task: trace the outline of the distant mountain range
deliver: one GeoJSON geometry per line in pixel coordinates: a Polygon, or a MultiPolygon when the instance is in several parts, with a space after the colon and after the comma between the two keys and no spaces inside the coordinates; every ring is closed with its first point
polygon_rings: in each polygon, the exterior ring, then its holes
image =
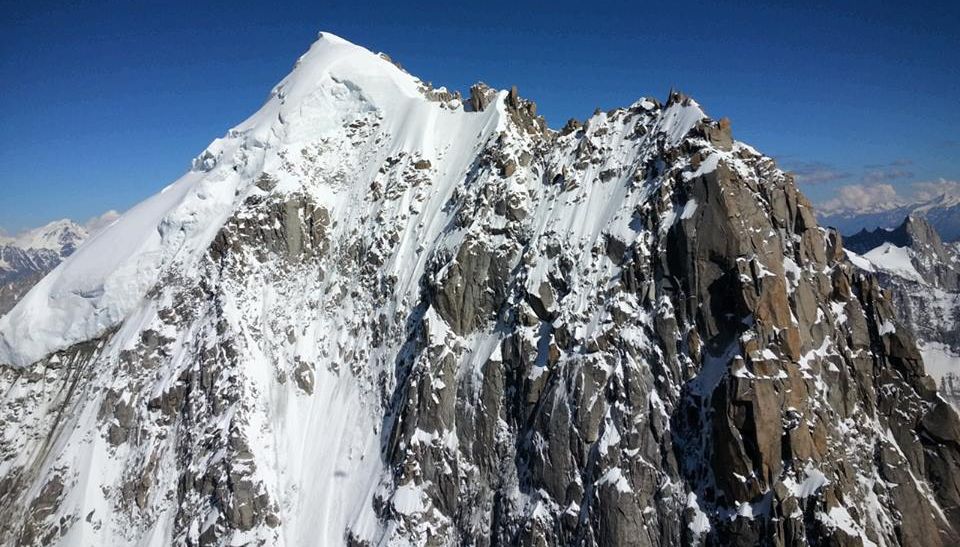
{"type": "Polygon", "coordinates": [[[818,219],[822,225],[836,227],[843,235],[852,235],[864,229],[871,230],[875,228],[893,229],[901,225],[906,217],[923,218],[936,230],[944,241],[950,242],[960,240],[960,195],[945,193],[929,199],[911,203],[900,203],[894,202],[868,208],[858,208],[852,207],[818,211],[818,219]]]}
{"type": "Polygon", "coordinates": [[[103,215],[90,220],[83,225],[68,219],[57,220],[37,228],[25,231],[15,236],[0,236],[0,317],[10,310],[23,295],[64,259],[71,254],[92,234],[103,228],[119,216],[115,211],[109,211],[103,215]]]}

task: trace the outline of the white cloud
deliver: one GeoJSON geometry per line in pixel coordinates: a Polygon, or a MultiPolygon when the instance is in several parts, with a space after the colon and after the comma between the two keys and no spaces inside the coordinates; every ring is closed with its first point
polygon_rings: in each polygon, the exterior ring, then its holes
{"type": "Polygon", "coordinates": [[[93,217],[84,222],[83,226],[90,235],[92,235],[113,223],[121,214],[115,210],[110,210],[100,215],[93,217]]]}
{"type": "Polygon", "coordinates": [[[960,181],[941,179],[935,181],[916,182],[906,186],[908,190],[906,194],[899,193],[896,187],[888,183],[841,185],[837,190],[837,196],[819,204],[819,210],[824,214],[828,215],[845,212],[867,213],[884,211],[904,206],[916,205],[946,197],[960,197],[960,181]]]}
{"type": "Polygon", "coordinates": [[[866,165],[861,169],[849,170],[832,164],[819,161],[785,161],[784,165],[787,171],[792,173],[796,182],[802,185],[811,185],[838,182],[846,179],[857,180],[863,185],[873,185],[912,178],[915,174],[908,168],[914,163],[910,160],[904,159],[898,159],[887,163],[866,165]]]}
{"type": "Polygon", "coordinates": [[[941,179],[940,180],[931,182],[921,182],[913,184],[915,200],[919,202],[929,201],[933,199],[938,199],[944,196],[949,197],[960,197],[960,181],[941,179]]]}
{"type": "Polygon", "coordinates": [[[843,211],[852,210],[864,212],[891,209],[903,204],[895,188],[889,183],[871,185],[857,184],[842,186],[838,189],[838,196],[819,204],[819,210],[826,214],[831,214],[843,211]]]}

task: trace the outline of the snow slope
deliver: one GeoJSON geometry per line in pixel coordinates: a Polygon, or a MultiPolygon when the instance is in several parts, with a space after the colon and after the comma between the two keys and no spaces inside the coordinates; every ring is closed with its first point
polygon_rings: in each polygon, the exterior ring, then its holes
{"type": "MultiPolygon", "coordinates": [[[[381,112],[393,141],[378,153],[391,154],[402,151],[424,151],[443,173],[454,176],[460,173],[489,133],[500,125],[501,107],[480,113],[449,110],[424,98],[420,82],[381,57],[329,33],[324,33],[299,60],[291,74],[276,86],[267,102],[258,112],[214,142],[194,161],[194,169],[159,193],[130,209],[41,281],[0,322],[0,362],[24,366],[53,352],[95,337],[120,323],[142,302],[144,296],[168,270],[188,276],[230,213],[249,194],[255,175],[268,166],[284,161],[276,151],[295,148],[303,139],[336,135],[345,120],[367,111],[381,112]]],[[[290,187],[301,183],[291,179],[290,187]]]]}
{"type": "Polygon", "coordinates": [[[910,249],[905,247],[899,247],[890,243],[886,243],[862,255],[861,257],[876,267],[913,281],[921,282],[924,280],[912,263],[910,249]]]}

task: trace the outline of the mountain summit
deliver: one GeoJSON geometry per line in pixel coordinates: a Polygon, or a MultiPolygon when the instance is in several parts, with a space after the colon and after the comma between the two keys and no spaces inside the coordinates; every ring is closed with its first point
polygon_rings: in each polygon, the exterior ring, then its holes
{"type": "Polygon", "coordinates": [[[37,282],[77,248],[88,236],[87,229],[67,219],[61,219],[22,233],[13,237],[0,236],[0,316],[9,311],[22,296],[37,282]]]}
{"type": "Polygon", "coordinates": [[[0,543],[135,545],[394,545],[957,544],[960,534],[960,421],[926,374],[920,354],[872,275],[849,262],[837,234],[818,227],[810,205],[772,159],[733,139],[729,121],[710,119],[693,99],[673,92],[664,103],[650,98],[550,131],[528,99],[479,84],[467,96],[432,88],[381,56],[324,32],[258,112],[198,155],[190,172],[89,240],[0,320],[0,436],[0,543]]]}

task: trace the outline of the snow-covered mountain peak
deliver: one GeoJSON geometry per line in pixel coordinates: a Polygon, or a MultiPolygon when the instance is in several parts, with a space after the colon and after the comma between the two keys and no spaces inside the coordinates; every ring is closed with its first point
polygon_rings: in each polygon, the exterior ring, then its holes
{"type": "Polygon", "coordinates": [[[710,121],[696,102],[678,93],[603,112],[553,132],[520,93],[475,84],[466,99],[417,80],[382,56],[323,34],[256,114],[210,145],[184,177],[122,216],[49,275],[0,324],[0,368],[0,449],[0,544],[295,545],[559,544],[719,544],[733,538],[777,544],[920,543],[957,544],[957,421],[925,378],[919,354],[872,277],[852,269],[837,234],[818,228],[809,203],[772,159],[733,139],[728,120],[710,121]]]}
{"type": "Polygon", "coordinates": [[[960,393],[955,382],[960,372],[960,316],[960,255],[956,244],[944,244],[937,231],[923,214],[913,211],[897,228],[891,229],[862,230],[846,239],[844,243],[852,262],[863,270],[877,274],[883,288],[890,290],[898,315],[903,323],[911,328],[918,341],[928,373],[942,383],[945,396],[955,404],[960,403],[960,393]]]}
{"type": "Polygon", "coordinates": [[[166,271],[189,276],[227,217],[250,195],[265,191],[255,183],[266,177],[271,181],[269,191],[276,194],[305,193],[329,210],[368,192],[370,180],[387,159],[403,157],[428,167],[446,193],[461,179],[483,144],[504,125],[506,92],[498,92],[493,106],[478,112],[451,108],[448,102],[432,99],[428,87],[380,55],[324,32],[255,114],[214,142],[194,161],[193,168],[179,180],[128,211],[37,284],[23,300],[0,321],[0,362],[25,365],[55,351],[98,335],[125,319],[166,271]],[[337,172],[331,177],[317,177],[331,170],[337,172]]]}
{"type": "MultiPolygon", "coordinates": [[[[322,33],[256,113],[207,147],[187,174],[157,194],[131,209],[48,275],[0,322],[0,362],[24,365],[116,326],[141,304],[143,297],[166,271],[189,276],[226,219],[249,196],[267,191],[276,195],[305,194],[327,210],[346,208],[369,192],[371,182],[383,165],[402,160],[430,173],[435,191],[450,196],[483,148],[496,135],[514,135],[507,140],[523,141],[524,131],[548,132],[534,105],[518,97],[516,91],[496,91],[480,84],[471,90],[470,105],[443,90],[434,90],[384,57],[329,33],[322,33]]],[[[674,147],[707,117],[696,101],[673,92],[664,106],[644,98],[632,108],[644,115],[638,127],[662,139],[662,147],[674,147]]],[[[516,168],[526,144],[503,145],[514,157],[502,160],[505,173],[516,168]]],[[[597,128],[618,125],[602,113],[587,122],[597,128]]]]}
{"type": "Polygon", "coordinates": [[[7,243],[21,249],[42,249],[54,251],[64,256],[71,252],[88,236],[87,232],[83,227],[68,219],[61,219],[49,223],[45,225],[22,233],[12,238],[7,238],[7,243]]]}
{"type": "MultiPolygon", "coordinates": [[[[229,132],[230,136],[243,138],[254,146],[274,145],[278,143],[292,144],[342,129],[344,121],[351,122],[373,111],[394,137],[396,149],[421,149],[435,128],[457,124],[457,119],[469,114],[462,109],[449,108],[448,104],[430,98],[428,86],[393,63],[384,55],[375,53],[325,31],[298,60],[291,73],[275,86],[269,99],[259,111],[229,132]]],[[[493,112],[502,113],[502,106],[493,112]]],[[[220,150],[215,146],[211,154],[220,150]]]]}
{"type": "Polygon", "coordinates": [[[89,229],[66,218],[52,222],[40,227],[24,231],[15,236],[10,237],[0,236],[0,316],[6,313],[30,288],[63,259],[73,253],[88,236],[89,229]]]}
{"type": "Polygon", "coordinates": [[[673,93],[661,117],[661,122],[658,127],[666,136],[669,146],[675,146],[686,137],[693,128],[708,117],[697,102],[690,98],[672,99],[678,95],[673,93]]]}

